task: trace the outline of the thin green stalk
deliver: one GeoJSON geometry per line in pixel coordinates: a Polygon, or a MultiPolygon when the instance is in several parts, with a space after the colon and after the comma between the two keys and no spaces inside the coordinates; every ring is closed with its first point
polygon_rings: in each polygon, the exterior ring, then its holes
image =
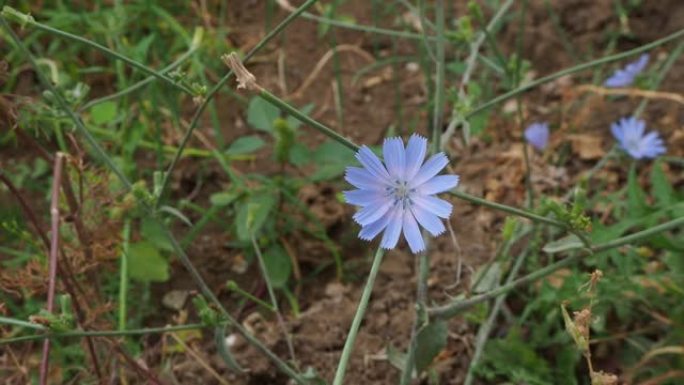
{"type": "MultiPolygon", "coordinates": [[[[651,83],[648,88],[652,90],[657,89],[663,80],[674,64],[684,51],[684,42],[680,42],[675,49],[671,52],[666,61],[655,78],[651,83]]],[[[643,112],[647,106],[650,99],[644,98],[639,105],[633,115],[638,118],[643,112]]]]}
{"type": "Polygon", "coordinates": [[[440,147],[440,138],[442,131],[442,126],[446,84],[445,83],[445,45],[444,38],[445,23],[444,0],[437,0],[435,12],[436,16],[436,31],[438,39],[436,46],[435,79],[435,85],[434,108],[432,127],[432,152],[435,153],[439,151],[440,147]]]}
{"type": "Polygon", "coordinates": [[[354,151],[358,151],[360,147],[328,127],[304,114],[297,109],[266,90],[262,90],[259,94],[260,97],[272,104],[280,108],[297,119],[306,124],[309,125],[325,135],[350,149],[354,151]]]}
{"type": "Polygon", "coordinates": [[[384,254],[384,250],[379,246],[374,257],[372,265],[361,297],[344,346],[332,385],[342,385],[344,378],[348,362],[352,352],[356,337],[368,305],[373,288],[384,254]]]}
{"type": "Polygon", "coordinates": [[[278,302],[269,275],[268,270],[254,234],[252,234],[251,239],[257,258],[260,269],[269,294],[270,300],[280,326],[284,335],[292,362],[296,363],[297,362],[291,337],[279,308],[278,302]]]}
{"type": "Polygon", "coordinates": [[[400,385],[407,385],[410,383],[414,373],[417,344],[417,337],[427,320],[425,313],[427,306],[427,282],[429,275],[429,257],[426,251],[419,254],[418,263],[418,271],[416,295],[416,310],[414,322],[412,328],[411,336],[404,366],[400,380],[400,385]]]}
{"type": "MultiPolygon", "coordinates": [[[[184,325],[124,330],[94,331],[75,331],[59,333],[49,333],[31,335],[0,339],[0,346],[15,343],[48,339],[74,338],[91,337],[113,337],[154,334],[190,330],[194,330],[208,328],[212,326],[201,324],[188,324],[184,325]]],[[[0,324],[5,323],[2,316],[0,318],[0,324]]],[[[42,327],[37,330],[47,330],[42,327]]]]}
{"type": "Polygon", "coordinates": [[[8,317],[0,316],[0,324],[3,324],[16,326],[34,329],[39,330],[45,330],[45,327],[41,325],[21,320],[8,317]]]}
{"type": "MultiPolygon", "coordinates": [[[[203,295],[211,301],[230,324],[253,345],[273,362],[275,366],[299,384],[305,384],[304,379],[295,371],[270,350],[230,315],[208,286],[192,263],[188,256],[168,228],[155,215],[154,208],[143,201],[139,201],[150,217],[154,219],[163,231],[164,235],[169,241],[175,253],[200,289],[203,295]]],[[[86,140],[90,146],[89,150],[95,157],[100,158],[117,177],[127,191],[132,190],[132,184],[89,132],[83,123],[69,107],[64,99],[49,81],[36,63],[35,59],[22,42],[8,25],[4,17],[0,16],[0,25],[6,32],[31,64],[43,86],[51,92],[60,108],[71,118],[77,130],[86,140]]]]}
{"type": "Polygon", "coordinates": [[[565,69],[544,77],[534,80],[519,87],[496,97],[482,104],[466,114],[465,118],[469,118],[491,107],[516,96],[519,94],[545,83],[549,82],[561,77],[592,68],[596,66],[626,58],[649,50],[684,36],[684,29],[680,30],[665,37],[654,41],[631,50],[617,54],[608,56],[565,69]]]}
{"type": "Polygon", "coordinates": [[[547,276],[564,267],[569,266],[589,255],[614,248],[649,237],[656,234],[684,225],[684,217],[678,218],[642,231],[594,246],[589,249],[583,249],[579,252],[560,261],[545,267],[491,291],[461,301],[457,301],[450,304],[429,308],[428,311],[429,316],[442,319],[452,318],[464,310],[482,302],[487,301],[498,296],[547,276]]]}
{"type": "MultiPolygon", "coordinates": [[[[182,155],[183,151],[197,126],[204,111],[216,93],[226,84],[233,74],[232,70],[228,72],[207,94],[203,102],[197,109],[181,142],[177,153],[166,171],[155,207],[158,207],[168,186],[171,175],[182,155]]],[[[308,0],[300,6],[283,20],[281,23],[272,30],[254,47],[244,57],[243,62],[246,62],[307,9],[319,0],[308,0]]]]}
{"type": "Polygon", "coordinates": [[[128,258],[130,247],[130,242],[131,222],[128,218],[124,220],[122,235],[122,246],[120,272],[119,298],[118,319],[118,330],[126,330],[127,312],[128,277],[128,258]]]}
{"type": "MultiPolygon", "coordinates": [[[[102,45],[82,37],[63,31],[54,28],[44,24],[37,22],[31,17],[23,17],[24,25],[28,24],[38,29],[53,35],[65,38],[69,40],[84,44],[101,52],[107,56],[114,59],[120,60],[141,71],[149,75],[153,76],[174,87],[190,95],[194,95],[193,91],[187,87],[176,82],[164,74],[145,65],[135,60],[129,58],[102,45]]],[[[8,17],[11,12],[5,7],[2,12],[3,16],[8,17]]]]}
{"type": "MultiPolygon", "coordinates": [[[[464,385],[471,385],[474,379],[474,370],[477,365],[478,364],[491,331],[498,316],[498,314],[506,298],[507,294],[506,292],[496,299],[487,320],[481,325],[476,336],[475,345],[475,350],[470,362],[464,385]]],[[[516,259],[506,280],[506,284],[510,284],[515,279],[525,260],[527,255],[527,251],[523,251],[516,259]]]]}
{"type": "MultiPolygon", "coordinates": [[[[154,76],[150,76],[132,85],[127,88],[109,95],[91,100],[86,103],[77,110],[79,113],[89,109],[98,104],[108,101],[116,99],[129,94],[153,82],[157,78],[154,76]]],[[[184,53],[173,62],[159,71],[162,74],[166,74],[172,71],[178,67],[196,51],[199,45],[193,45],[184,53]]]]}
{"type": "Polygon", "coordinates": [[[0,18],[0,25],[5,31],[20,51],[27,59],[36,72],[39,80],[47,90],[52,93],[60,109],[62,109],[73,122],[78,132],[83,136],[90,147],[92,154],[97,158],[104,162],[107,166],[117,177],[128,191],[133,186],[123,173],[114,162],[106,153],[85,126],[79,117],[71,110],[62,96],[57,91],[50,81],[41,70],[36,60],[23,43],[9,26],[5,18],[5,12],[4,8],[0,18]]]}
{"type": "Polygon", "coordinates": [[[270,304],[264,301],[239,287],[239,285],[235,281],[231,280],[226,284],[227,288],[248,300],[253,302],[266,309],[272,312],[277,312],[277,310],[270,304]]]}
{"type": "Polygon", "coordinates": [[[533,221],[565,229],[568,228],[566,224],[560,221],[550,218],[538,215],[528,211],[493,202],[467,194],[457,190],[450,190],[450,194],[466,201],[479,205],[487,207],[521,217],[527,218],[533,221]]]}

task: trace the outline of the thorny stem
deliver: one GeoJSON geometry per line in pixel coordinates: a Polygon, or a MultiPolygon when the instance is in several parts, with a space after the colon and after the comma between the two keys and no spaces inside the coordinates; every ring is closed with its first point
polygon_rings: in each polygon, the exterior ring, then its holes
{"type": "Polygon", "coordinates": [[[496,297],[547,276],[564,267],[569,266],[583,258],[589,255],[614,248],[649,237],[649,236],[675,228],[684,225],[684,217],[675,219],[639,232],[635,233],[597,245],[593,246],[589,249],[583,249],[579,252],[560,261],[545,267],[516,280],[491,291],[472,297],[468,299],[427,309],[429,316],[442,319],[452,318],[464,310],[469,308],[477,304],[496,297]]]}
{"type": "Polygon", "coordinates": [[[343,349],[333,381],[333,385],[342,385],[344,378],[348,362],[352,352],[356,337],[368,305],[373,288],[384,254],[384,250],[379,246],[374,257],[370,272],[368,276],[367,281],[358,304],[356,313],[354,317],[347,337],[343,349]]]}
{"type": "MultiPolygon", "coordinates": [[[[60,188],[62,177],[63,163],[64,155],[58,152],[54,159],[54,165],[52,187],[50,211],[51,217],[50,249],[49,254],[48,281],[47,306],[47,312],[53,313],[54,309],[54,300],[56,288],[58,255],[59,253],[59,235],[60,219],[59,206],[60,188]]],[[[50,340],[45,340],[43,344],[43,349],[40,367],[40,385],[47,385],[49,361],[50,345],[50,340]]]]}

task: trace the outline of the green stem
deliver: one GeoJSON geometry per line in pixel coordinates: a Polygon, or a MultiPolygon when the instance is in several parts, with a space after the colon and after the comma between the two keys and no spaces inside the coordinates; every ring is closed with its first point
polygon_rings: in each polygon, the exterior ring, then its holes
{"type": "Polygon", "coordinates": [[[439,151],[440,147],[440,138],[442,130],[443,111],[444,107],[445,91],[445,42],[443,38],[445,26],[444,0],[436,0],[436,29],[438,40],[436,44],[435,88],[433,120],[432,125],[432,152],[435,153],[439,151]]]}
{"type": "Polygon", "coordinates": [[[194,92],[185,86],[176,82],[161,72],[153,69],[135,60],[129,58],[102,45],[82,37],[63,31],[54,28],[31,19],[26,19],[29,21],[26,23],[32,26],[47,33],[65,38],[69,40],[84,44],[100,51],[107,56],[114,59],[120,60],[139,70],[160,80],[190,95],[194,95],[194,92]]]}
{"type": "Polygon", "coordinates": [[[251,301],[272,312],[278,311],[270,304],[264,301],[239,287],[239,285],[235,281],[231,280],[225,285],[228,289],[235,292],[239,295],[250,301],[251,301]]]}
{"type": "MultiPolygon", "coordinates": [[[[150,76],[132,85],[125,89],[112,94],[91,100],[79,108],[78,108],[77,112],[82,112],[89,109],[98,104],[119,98],[131,93],[145,86],[155,80],[156,76],[150,76]]],[[[193,54],[200,45],[192,45],[189,49],[176,60],[166,67],[160,70],[159,73],[166,74],[179,66],[193,54]]]]}
{"type": "MultiPolygon", "coordinates": [[[[498,314],[506,298],[506,292],[497,298],[487,319],[483,325],[479,328],[476,338],[475,345],[475,350],[470,362],[464,385],[471,385],[474,379],[474,370],[477,365],[478,364],[491,331],[498,316],[498,314]]],[[[505,284],[510,284],[517,275],[527,255],[527,251],[523,251],[516,259],[507,279],[505,284]]]]}
{"type": "MultiPolygon", "coordinates": [[[[192,136],[192,134],[196,128],[203,113],[216,93],[226,84],[233,74],[232,70],[228,72],[207,94],[203,102],[197,109],[183,138],[180,143],[178,151],[175,156],[165,174],[157,201],[154,207],[158,207],[168,186],[171,175],[182,155],[184,149],[192,136]]],[[[243,62],[246,62],[307,9],[317,2],[317,0],[308,0],[289,15],[277,26],[272,30],[251,50],[244,57],[243,62]]]]}
{"type": "Polygon", "coordinates": [[[44,326],[21,320],[8,317],[0,316],[0,324],[4,324],[16,326],[29,328],[39,330],[43,330],[47,329],[44,326]]]}
{"type": "Polygon", "coordinates": [[[583,258],[589,255],[617,247],[646,238],[655,234],[662,232],[684,225],[684,217],[680,217],[657,226],[595,246],[590,249],[583,249],[582,251],[553,264],[549,265],[526,276],[506,284],[498,288],[462,301],[457,301],[450,304],[434,307],[428,309],[428,314],[432,317],[444,319],[452,318],[464,310],[482,302],[487,301],[498,296],[547,276],[564,267],[569,266],[583,258]]]}
{"type": "Polygon", "coordinates": [[[415,357],[417,346],[417,337],[422,327],[424,326],[427,319],[425,316],[425,310],[427,307],[427,282],[429,274],[429,259],[426,251],[419,255],[418,264],[418,271],[416,297],[416,312],[405,362],[400,381],[400,385],[409,385],[413,376],[415,365],[415,357]]]}
{"type": "MultiPolygon", "coordinates": [[[[262,343],[230,315],[222,304],[213,293],[194,266],[185,252],[168,228],[155,215],[155,210],[144,201],[139,201],[142,207],[150,217],[156,221],[169,241],[175,253],[189,273],[205,297],[209,298],[212,303],[220,310],[221,314],[249,343],[253,345],[273,362],[275,366],[299,384],[305,384],[304,379],[295,371],[262,343]]],[[[87,141],[94,156],[101,159],[116,176],[123,185],[126,191],[132,190],[132,184],[123,173],[92,136],[78,116],[71,110],[62,96],[47,79],[37,64],[35,59],[22,42],[8,25],[4,17],[0,16],[0,25],[7,33],[34,69],[43,86],[51,92],[60,108],[71,118],[77,130],[87,141]]]]}
{"type": "Polygon", "coordinates": [[[489,201],[485,199],[476,197],[457,190],[451,190],[450,194],[466,201],[479,205],[487,207],[521,217],[527,218],[533,221],[561,228],[567,228],[568,226],[564,223],[554,219],[541,216],[525,210],[489,201]]]}
{"type": "Polygon", "coordinates": [[[346,340],[344,346],[332,385],[342,385],[344,378],[348,362],[350,358],[358,331],[366,311],[373,288],[382,260],[385,251],[379,246],[374,257],[370,272],[360,300],[346,340]]]}
{"type": "Polygon", "coordinates": [[[684,36],[684,29],[680,30],[663,38],[662,38],[628,51],[613,55],[608,56],[565,69],[544,77],[532,81],[492,99],[475,108],[464,117],[469,118],[491,107],[516,96],[517,95],[540,85],[554,80],[561,77],[588,69],[607,63],[623,59],[649,50],[684,36]]]}
{"type": "Polygon", "coordinates": [[[303,123],[308,125],[341,144],[352,150],[357,151],[359,150],[359,146],[353,143],[349,140],[328,127],[304,114],[294,107],[266,90],[262,90],[259,94],[263,99],[285,111],[303,123]]]}
{"type": "MultiPolygon", "coordinates": [[[[121,330],[95,331],[75,331],[60,333],[50,333],[30,335],[4,339],[0,339],[0,346],[13,343],[23,342],[47,339],[68,338],[95,337],[113,337],[154,334],[188,330],[195,330],[213,327],[212,326],[201,324],[189,324],[163,327],[121,330]]],[[[7,323],[0,316],[0,324],[7,323]]],[[[43,327],[37,330],[45,330],[43,327]]],[[[33,325],[34,327],[40,325],[33,325]]]]}
{"type": "Polygon", "coordinates": [[[292,362],[297,362],[291,337],[280,311],[278,303],[263,256],[253,233],[251,239],[257,258],[261,273],[266,284],[270,299],[279,324],[284,335],[292,362]]]}
{"type": "Polygon", "coordinates": [[[119,311],[118,315],[119,317],[118,330],[126,330],[127,312],[127,301],[128,279],[128,256],[130,247],[130,219],[127,218],[123,223],[121,260],[120,273],[119,298],[119,311]]]}

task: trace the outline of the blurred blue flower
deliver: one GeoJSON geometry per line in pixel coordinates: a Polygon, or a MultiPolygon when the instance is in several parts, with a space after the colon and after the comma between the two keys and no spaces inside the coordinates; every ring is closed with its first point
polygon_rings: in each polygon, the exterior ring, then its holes
{"type": "Polygon", "coordinates": [[[654,158],[665,153],[666,149],[660,136],[655,132],[645,133],[645,121],[631,117],[623,118],[611,125],[611,130],[613,135],[619,143],[620,147],[628,153],[633,159],[654,158]]]}
{"type": "Polygon", "coordinates": [[[546,147],[548,143],[549,135],[549,130],[548,123],[534,123],[527,127],[524,133],[524,136],[527,142],[529,143],[539,151],[543,151],[546,147]]]}
{"type": "Polygon", "coordinates": [[[604,86],[613,88],[620,87],[625,87],[631,85],[638,74],[644,70],[649,60],[649,54],[647,53],[641,55],[637,61],[627,64],[623,69],[619,69],[614,72],[612,76],[605,81],[604,86]]]}
{"type": "Polygon", "coordinates": [[[406,149],[400,137],[385,139],[383,146],[384,163],[366,146],[362,146],[356,155],[363,167],[347,167],[345,179],[358,189],[344,192],[346,202],[362,207],[353,217],[362,227],[358,238],[369,241],[385,230],[380,245],[386,249],[394,248],[398,242],[402,231],[413,254],[425,250],[425,244],[419,228],[419,224],[435,237],[446,230],[441,218],[449,218],[453,205],[433,195],[455,188],[458,184],[460,178],[455,175],[437,175],[449,162],[444,153],[439,153],[431,157],[423,164],[427,150],[427,139],[415,134],[410,137],[406,149]]]}

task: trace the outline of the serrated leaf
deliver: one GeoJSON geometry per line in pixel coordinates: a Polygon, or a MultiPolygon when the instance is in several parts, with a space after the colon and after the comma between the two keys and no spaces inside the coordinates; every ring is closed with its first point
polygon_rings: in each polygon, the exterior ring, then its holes
{"type": "Polygon", "coordinates": [[[260,137],[254,135],[250,136],[241,137],[232,142],[228,149],[225,152],[226,155],[239,155],[248,154],[256,151],[263,147],[265,143],[260,137]]]}
{"type": "Polygon", "coordinates": [[[97,104],[90,109],[91,118],[94,124],[101,125],[107,123],[111,121],[116,117],[117,109],[117,105],[113,102],[105,102],[97,104]]]}
{"type": "Polygon", "coordinates": [[[168,261],[160,254],[158,249],[150,242],[143,241],[131,244],[129,249],[128,262],[128,273],[131,278],[143,282],[163,282],[169,280],[169,270],[168,261]]]}
{"type": "Polygon", "coordinates": [[[278,245],[272,245],[263,255],[264,262],[269,279],[273,287],[280,288],[285,286],[289,279],[291,273],[292,267],[290,258],[282,247],[278,245]]]}
{"type": "Polygon", "coordinates": [[[273,130],[273,124],[276,119],[279,118],[280,113],[279,109],[260,97],[256,96],[250,100],[247,113],[247,119],[249,124],[254,128],[271,133],[273,130]]]}
{"type": "Polygon", "coordinates": [[[447,322],[439,320],[431,323],[421,329],[417,336],[415,356],[415,366],[418,374],[428,367],[433,360],[446,346],[448,334],[447,322]]]}
{"type": "Polygon", "coordinates": [[[571,250],[578,249],[584,247],[584,245],[580,239],[574,234],[570,234],[560,239],[547,243],[542,249],[545,253],[552,254],[571,250]]]}

